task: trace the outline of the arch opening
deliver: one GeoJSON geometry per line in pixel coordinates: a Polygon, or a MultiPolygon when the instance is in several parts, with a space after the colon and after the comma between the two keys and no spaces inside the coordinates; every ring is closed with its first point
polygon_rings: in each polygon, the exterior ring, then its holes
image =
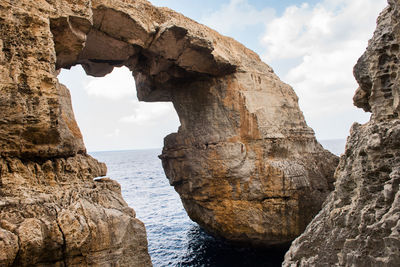
{"type": "MultiPolygon", "coordinates": [[[[137,218],[145,224],[148,242],[148,250],[154,265],[163,265],[166,261],[178,263],[186,259],[178,257],[187,247],[189,242],[198,242],[194,240],[189,240],[187,236],[194,225],[187,216],[177,194],[169,184],[163,172],[161,163],[157,157],[160,153],[164,136],[177,130],[180,123],[171,102],[144,103],[137,100],[134,79],[130,70],[124,67],[116,68],[109,74],[103,77],[89,77],[79,65],[68,70],[62,70],[58,76],[59,81],[67,86],[71,93],[72,104],[77,122],[81,130],[85,143],[90,155],[107,165],[107,177],[117,181],[121,186],[122,195],[127,204],[135,210],[137,218]],[[176,238],[177,232],[180,238],[176,238]]],[[[199,253],[204,253],[201,249],[197,249],[199,253]]]]}
{"type": "Polygon", "coordinates": [[[59,81],[67,86],[71,93],[72,105],[77,122],[82,133],[85,145],[89,152],[140,149],[162,148],[163,144],[163,139],[167,134],[177,131],[180,124],[175,110],[171,102],[161,102],[153,103],[139,102],[136,95],[135,81],[130,70],[125,67],[116,68],[109,74],[101,78],[89,77],[79,65],[68,70],[63,69],[58,76],[59,81]]]}

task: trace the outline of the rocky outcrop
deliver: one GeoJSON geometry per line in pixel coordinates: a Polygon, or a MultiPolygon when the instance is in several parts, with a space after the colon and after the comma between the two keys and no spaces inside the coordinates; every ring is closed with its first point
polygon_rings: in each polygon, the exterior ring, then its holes
{"type": "Polygon", "coordinates": [[[400,193],[399,189],[400,179],[400,151],[399,84],[400,80],[399,71],[399,55],[400,35],[398,30],[400,25],[400,1],[389,0],[389,6],[383,11],[378,19],[378,25],[373,37],[370,41],[367,50],[357,63],[354,69],[355,76],[360,86],[357,90],[354,99],[354,105],[372,113],[371,120],[364,125],[354,124],[347,142],[345,154],[341,157],[339,166],[335,174],[336,179],[335,190],[328,198],[322,210],[310,224],[302,235],[294,241],[285,258],[284,266],[400,266],[400,193]]]}
{"type": "Polygon", "coordinates": [[[307,125],[297,103],[297,97],[291,87],[283,83],[257,55],[232,39],[220,35],[214,31],[166,8],[155,8],[145,0],[127,1],[93,0],[65,1],[57,0],[21,1],[4,0],[0,4],[0,63],[1,91],[0,102],[1,192],[2,196],[1,209],[1,263],[5,265],[106,265],[145,266],[151,264],[146,250],[145,229],[135,217],[133,212],[122,199],[117,184],[107,179],[92,181],[96,177],[105,174],[104,166],[87,155],[79,129],[73,116],[68,90],[58,83],[57,76],[59,69],[81,64],[89,75],[104,76],[117,66],[127,66],[134,75],[139,99],[143,101],[172,101],[181,121],[180,131],[167,137],[161,158],[168,178],[180,195],[190,217],[209,231],[234,241],[267,245],[289,242],[303,231],[306,225],[319,210],[323,201],[332,187],[336,157],[322,148],[307,125]]]}
{"type": "Polygon", "coordinates": [[[151,266],[150,258],[147,251],[147,245],[146,232],[143,224],[135,217],[135,213],[125,202],[122,198],[119,184],[109,179],[105,178],[93,181],[93,177],[105,174],[106,170],[104,165],[86,155],[79,154],[73,157],[50,159],[23,160],[13,157],[1,157],[0,162],[1,179],[0,224],[0,266],[129,266],[151,266]]]}
{"type": "MultiPolygon", "coordinates": [[[[147,249],[146,231],[142,222],[135,218],[135,213],[122,199],[120,187],[116,182],[105,178],[94,181],[95,177],[106,175],[106,167],[86,154],[81,134],[74,118],[67,88],[57,83],[56,55],[51,27],[53,19],[74,14],[70,21],[81,21],[82,16],[89,20],[91,13],[89,2],[79,1],[9,1],[0,1],[0,188],[0,266],[152,266],[147,249]]],[[[72,38],[64,41],[70,45],[75,45],[72,38]]]]}
{"type": "MultiPolygon", "coordinates": [[[[291,87],[279,80],[270,67],[265,64],[252,52],[233,40],[222,36],[202,26],[180,17],[178,22],[164,22],[149,49],[153,54],[167,57],[169,63],[160,69],[160,58],[154,66],[150,63],[146,65],[151,67],[134,72],[140,97],[144,100],[161,100],[169,95],[179,116],[181,124],[179,131],[166,137],[161,157],[166,175],[178,193],[190,218],[212,233],[232,241],[250,243],[258,245],[274,245],[290,242],[303,231],[308,223],[320,209],[327,195],[333,188],[333,173],[338,163],[336,157],[327,151],[316,141],[313,131],[307,125],[297,103],[298,99],[291,87]]],[[[155,57],[149,54],[148,61],[153,62],[155,57]]]]}

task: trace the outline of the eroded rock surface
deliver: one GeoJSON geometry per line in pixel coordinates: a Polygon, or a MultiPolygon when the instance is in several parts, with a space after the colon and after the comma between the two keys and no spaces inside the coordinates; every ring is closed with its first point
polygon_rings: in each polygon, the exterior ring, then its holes
{"type": "MultiPolygon", "coordinates": [[[[54,18],[64,26],[66,22],[59,18],[70,15],[73,23],[86,22],[79,29],[83,31],[87,25],[91,26],[91,11],[89,1],[9,1],[0,1],[0,183],[0,266],[152,266],[147,249],[146,231],[142,222],[135,218],[135,213],[122,199],[120,187],[116,182],[105,178],[93,181],[95,177],[106,175],[106,166],[87,155],[80,131],[75,121],[71,106],[69,90],[57,82],[56,55],[51,27],[54,18]]],[[[74,35],[65,36],[64,43],[76,47],[80,46],[75,37],[87,38],[74,29],[74,35]]]]}
{"type": "Polygon", "coordinates": [[[135,213],[125,202],[122,198],[119,184],[109,179],[105,178],[93,181],[93,177],[105,175],[106,171],[106,166],[86,155],[79,154],[73,157],[50,159],[23,160],[13,157],[2,157],[0,161],[1,181],[0,222],[0,266],[7,266],[139,266],[151,266],[150,258],[147,251],[147,245],[146,232],[143,224],[135,217],[135,213]]]}
{"type": "Polygon", "coordinates": [[[354,69],[355,76],[360,86],[354,98],[355,105],[365,110],[372,112],[371,120],[364,125],[354,124],[347,142],[345,154],[341,157],[339,166],[335,174],[336,179],[335,190],[328,198],[322,210],[310,224],[302,235],[292,243],[291,247],[285,258],[284,266],[400,266],[400,151],[399,86],[400,78],[399,74],[400,16],[400,1],[389,0],[389,5],[381,14],[377,21],[378,25],[373,37],[370,41],[367,50],[357,63],[354,69]]]}
{"type": "Polygon", "coordinates": [[[117,66],[127,66],[134,75],[139,99],[143,101],[172,101],[181,121],[179,132],[167,136],[161,158],[168,178],[179,194],[190,217],[209,231],[234,241],[267,245],[282,244],[290,241],[300,234],[320,208],[323,201],[332,188],[334,170],[337,164],[337,158],[322,148],[307,125],[297,103],[298,99],[291,87],[280,81],[271,68],[262,62],[256,54],[235,41],[166,8],[156,8],[144,0],[128,1],[91,0],[63,1],[59,0],[21,1],[4,0],[0,4],[0,72],[1,78],[0,115],[0,139],[2,170],[1,194],[7,196],[2,203],[1,245],[7,253],[0,256],[4,264],[45,264],[71,265],[100,264],[143,266],[150,264],[146,249],[145,232],[143,226],[125,205],[113,181],[92,182],[93,177],[104,174],[103,166],[87,156],[81,134],[73,116],[68,90],[57,82],[58,69],[81,64],[89,75],[104,76],[117,66]],[[15,162],[16,168],[9,162],[15,162]],[[23,203],[32,203],[32,207],[23,203]]]}

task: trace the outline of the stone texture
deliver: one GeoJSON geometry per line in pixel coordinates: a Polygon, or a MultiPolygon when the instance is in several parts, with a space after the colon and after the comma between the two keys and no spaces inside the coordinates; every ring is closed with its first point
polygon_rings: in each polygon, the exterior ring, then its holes
{"type": "Polygon", "coordinates": [[[87,34],[92,25],[92,13],[89,1],[0,1],[0,190],[0,266],[152,266],[147,249],[146,231],[142,222],[135,218],[135,213],[122,198],[119,184],[106,178],[94,181],[95,177],[106,175],[106,166],[87,155],[80,131],[73,115],[69,92],[66,87],[58,83],[56,66],[57,62],[70,62],[74,52],[83,49],[87,34]],[[58,46],[50,30],[55,27],[70,27],[71,32],[64,32],[64,55],[56,56],[55,45],[58,46]]]}
{"type": "Polygon", "coordinates": [[[298,99],[291,87],[280,81],[271,68],[262,62],[256,54],[235,41],[166,8],[156,8],[144,0],[73,0],[67,1],[55,0],[21,1],[5,0],[0,2],[0,89],[0,125],[1,189],[2,199],[1,212],[2,222],[0,231],[2,251],[8,252],[0,255],[4,265],[97,265],[146,266],[151,264],[147,253],[144,228],[122,199],[117,185],[109,180],[93,181],[94,177],[105,174],[104,167],[87,155],[79,129],[74,119],[68,91],[56,78],[60,69],[81,64],[89,75],[104,76],[118,66],[127,66],[134,76],[139,99],[143,101],[172,101],[181,121],[179,131],[166,137],[161,159],[168,178],[179,194],[190,217],[210,232],[234,241],[266,245],[282,244],[290,241],[300,234],[320,208],[323,201],[332,188],[334,170],[337,164],[337,158],[322,148],[307,125],[297,103],[298,99]]]}
{"type": "Polygon", "coordinates": [[[328,198],[322,210],[307,227],[306,231],[292,243],[291,247],[285,258],[284,266],[400,266],[400,260],[400,130],[399,107],[399,55],[400,35],[399,31],[400,19],[400,1],[388,0],[389,6],[382,12],[377,21],[377,28],[370,42],[366,51],[359,60],[354,69],[355,76],[360,86],[357,90],[354,100],[356,106],[372,112],[371,120],[364,125],[354,124],[347,142],[345,154],[341,157],[339,166],[335,174],[336,179],[335,190],[328,198]]]}
{"type": "Polygon", "coordinates": [[[147,252],[147,242],[145,229],[143,223],[136,219],[134,210],[129,208],[122,198],[119,184],[109,179],[105,178],[93,181],[93,177],[104,175],[106,171],[106,167],[87,155],[79,154],[73,157],[50,159],[23,160],[13,157],[1,157],[0,162],[1,192],[0,209],[0,266],[89,266],[151,266],[150,258],[147,252]]]}

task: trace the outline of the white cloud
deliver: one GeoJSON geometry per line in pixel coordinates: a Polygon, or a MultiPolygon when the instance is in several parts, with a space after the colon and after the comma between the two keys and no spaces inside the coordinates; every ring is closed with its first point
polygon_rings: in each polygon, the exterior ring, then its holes
{"type": "Polygon", "coordinates": [[[121,132],[121,131],[120,129],[116,129],[112,132],[107,134],[106,137],[112,138],[119,137],[121,132]]]}
{"type": "MultiPolygon", "coordinates": [[[[386,0],[325,0],[316,5],[305,4],[291,7],[279,17],[273,16],[273,10],[268,8],[260,10],[250,5],[251,1],[243,0],[231,0],[229,4],[223,5],[220,9],[201,21],[225,34],[233,35],[247,46],[255,47],[259,36],[265,36],[264,41],[257,51],[265,51],[262,58],[277,71],[282,79],[293,86],[300,98],[301,109],[304,111],[308,124],[313,127],[319,137],[328,139],[345,137],[352,123],[364,113],[352,105],[352,97],[357,86],[352,75],[352,68],[359,56],[363,53],[375,27],[375,19],[385,5],[386,0]]],[[[176,131],[179,125],[179,120],[173,108],[164,107],[165,103],[142,103],[135,100],[136,91],[134,79],[129,71],[123,68],[115,68],[112,73],[103,78],[88,77],[81,68],[74,68],[69,71],[63,70],[59,77],[71,89],[75,113],[89,151],[102,150],[155,147],[161,146],[163,137],[169,133],[176,131]]]]}
{"type": "MultiPolygon", "coordinates": [[[[361,111],[357,111],[352,104],[352,98],[357,85],[352,74],[352,68],[364,51],[376,25],[375,21],[379,13],[386,5],[386,0],[325,0],[313,6],[306,3],[299,6],[288,7],[282,16],[276,18],[267,25],[263,40],[266,50],[263,59],[272,65],[288,64],[287,72],[281,73],[281,78],[293,86],[300,99],[300,105],[310,125],[315,128],[317,134],[323,131],[324,124],[330,124],[323,118],[337,116],[337,121],[341,120],[343,115],[355,118],[360,118],[361,111]]],[[[342,125],[345,134],[351,125],[342,125]]],[[[326,138],[330,137],[323,134],[319,137],[326,138]]]]}
{"type": "Polygon", "coordinates": [[[173,103],[165,103],[167,102],[159,103],[152,103],[134,102],[134,113],[131,115],[122,117],[119,121],[125,123],[131,123],[139,125],[151,125],[158,124],[161,120],[167,119],[176,118],[176,113],[172,104],[173,103]]]}
{"type": "Polygon", "coordinates": [[[267,49],[266,53],[264,57],[267,62],[276,59],[301,57],[307,54],[311,54],[316,51],[323,51],[327,53],[335,49],[344,49],[349,48],[346,43],[356,41],[360,46],[350,48],[357,49],[366,46],[366,41],[372,36],[372,31],[375,27],[375,20],[378,14],[385,5],[385,0],[326,0],[314,6],[305,3],[300,6],[289,6],[281,17],[276,18],[267,25],[266,33],[263,39],[267,49]]]}
{"type": "Polygon", "coordinates": [[[259,10],[249,4],[247,0],[232,0],[227,4],[222,4],[221,9],[207,16],[202,18],[201,22],[226,35],[231,35],[238,31],[244,31],[247,27],[256,25],[261,23],[264,24],[274,17],[275,11],[271,8],[266,8],[259,10]]]}
{"type": "Polygon", "coordinates": [[[118,100],[123,99],[127,97],[134,98],[136,95],[136,91],[135,82],[132,74],[129,69],[125,67],[116,68],[109,74],[104,77],[98,78],[91,78],[90,80],[84,87],[89,96],[93,96],[98,97],[105,98],[113,100],[118,100]]]}

